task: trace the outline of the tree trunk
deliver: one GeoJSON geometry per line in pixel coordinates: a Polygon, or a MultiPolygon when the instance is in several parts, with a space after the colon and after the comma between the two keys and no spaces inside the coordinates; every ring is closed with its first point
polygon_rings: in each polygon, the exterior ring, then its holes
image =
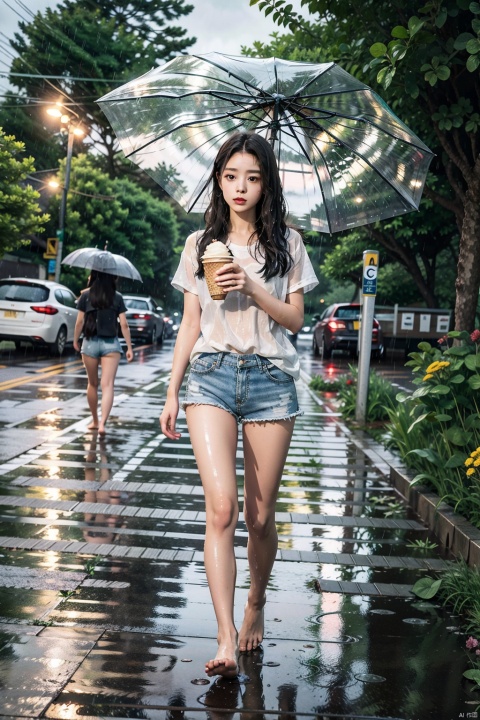
{"type": "Polygon", "coordinates": [[[463,226],[460,241],[456,286],[455,325],[455,330],[465,330],[471,333],[475,327],[476,312],[479,298],[480,276],[480,156],[476,162],[473,174],[465,197],[463,226]]]}

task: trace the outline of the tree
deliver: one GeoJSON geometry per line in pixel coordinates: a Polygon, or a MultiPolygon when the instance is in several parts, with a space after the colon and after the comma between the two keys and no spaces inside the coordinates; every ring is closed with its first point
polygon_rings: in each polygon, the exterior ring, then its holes
{"type": "MultiPolygon", "coordinates": [[[[67,200],[67,213],[64,255],[80,247],[107,247],[111,252],[127,256],[139,270],[144,280],[143,290],[163,298],[169,290],[170,270],[175,246],[178,236],[177,222],[171,205],[155,198],[136,184],[125,178],[112,179],[97,165],[97,161],[92,157],[82,154],[72,160],[70,187],[67,200]]],[[[84,273],[62,266],[62,273],[74,290],[79,290],[84,286],[84,273]]],[[[52,200],[52,215],[56,216],[59,200],[52,200]]],[[[60,181],[64,175],[65,163],[61,162],[60,181]]]]}
{"type": "Polygon", "coordinates": [[[43,225],[49,220],[49,216],[42,213],[37,201],[40,196],[30,185],[24,184],[28,175],[34,171],[34,159],[30,157],[21,157],[24,153],[24,144],[16,140],[14,136],[5,134],[0,127],[0,255],[30,242],[29,235],[44,231],[43,225]]]}
{"type": "MultiPolygon", "coordinates": [[[[64,76],[63,80],[10,76],[10,83],[23,90],[26,96],[54,102],[61,98],[84,125],[95,130],[89,133],[107,156],[110,174],[114,175],[114,162],[117,145],[108,121],[94,101],[119,84],[138,76],[187,49],[196,39],[185,37],[186,31],[180,27],[169,23],[191,12],[194,6],[185,4],[185,0],[117,0],[113,3],[108,0],[65,0],[55,10],[47,9],[44,13],[38,12],[31,22],[19,22],[20,30],[10,42],[19,57],[12,61],[11,72],[64,76]],[[81,78],[96,78],[97,82],[89,82],[81,78]]],[[[34,109],[30,112],[44,123],[40,114],[44,109],[34,109]]]]}
{"type": "MultiPolygon", "coordinates": [[[[437,186],[428,181],[424,195],[449,212],[455,221],[460,237],[456,283],[455,324],[457,329],[473,330],[480,283],[480,173],[478,100],[480,96],[480,3],[467,0],[428,0],[420,9],[414,0],[392,3],[388,0],[363,0],[361,13],[352,14],[350,1],[305,0],[304,4],[315,19],[307,22],[282,0],[250,0],[250,5],[258,4],[267,13],[271,13],[279,25],[290,29],[290,34],[274,37],[274,43],[294,52],[290,59],[334,60],[369,85],[382,84],[382,95],[399,115],[437,154],[430,178],[438,177],[437,186]]],[[[264,55],[270,48],[256,44],[253,51],[264,55]]]]}

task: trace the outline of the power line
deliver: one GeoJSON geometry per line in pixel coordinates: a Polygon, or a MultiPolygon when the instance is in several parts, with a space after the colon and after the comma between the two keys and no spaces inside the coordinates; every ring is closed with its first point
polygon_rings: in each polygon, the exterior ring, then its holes
{"type": "Polygon", "coordinates": [[[48,75],[24,73],[7,73],[0,71],[0,76],[24,77],[44,79],[58,79],[68,81],[96,82],[99,83],[125,83],[126,81],[122,79],[89,78],[59,75],[48,75]]]}

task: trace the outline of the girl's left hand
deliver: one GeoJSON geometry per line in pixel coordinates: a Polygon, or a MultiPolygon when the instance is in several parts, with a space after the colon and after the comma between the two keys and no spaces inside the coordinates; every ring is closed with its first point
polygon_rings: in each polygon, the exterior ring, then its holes
{"type": "Polygon", "coordinates": [[[253,291],[252,281],[242,268],[237,263],[228,263],[219,269],[216,273],[215,282],[227,293],[231,291],[238,291],[246,295],[250,295],[253,291]]]}

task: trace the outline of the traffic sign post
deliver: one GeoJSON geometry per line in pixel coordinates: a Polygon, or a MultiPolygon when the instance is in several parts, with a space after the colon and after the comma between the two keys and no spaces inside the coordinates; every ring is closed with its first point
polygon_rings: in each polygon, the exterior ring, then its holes
{"type": "Polygon", "coordinates": [[[56,259],[57,255],[58,247],[58,240],[55,236],[55,238],[47,238],[46,243],[46,250],[43,255],[44,259],[50,260],[52,259],[56,259]]]}
{"type": "Polygon", "coordinates": [[[362,286],[363,301],[361,317],[358,368],[357,400],[356,405],[356,418],[357,422],[365,423],[366,417],[369,380],[371,348],[373,324],[379,260],[379,252],[366,249],[363,254],[363,281],[362,286]]]}

